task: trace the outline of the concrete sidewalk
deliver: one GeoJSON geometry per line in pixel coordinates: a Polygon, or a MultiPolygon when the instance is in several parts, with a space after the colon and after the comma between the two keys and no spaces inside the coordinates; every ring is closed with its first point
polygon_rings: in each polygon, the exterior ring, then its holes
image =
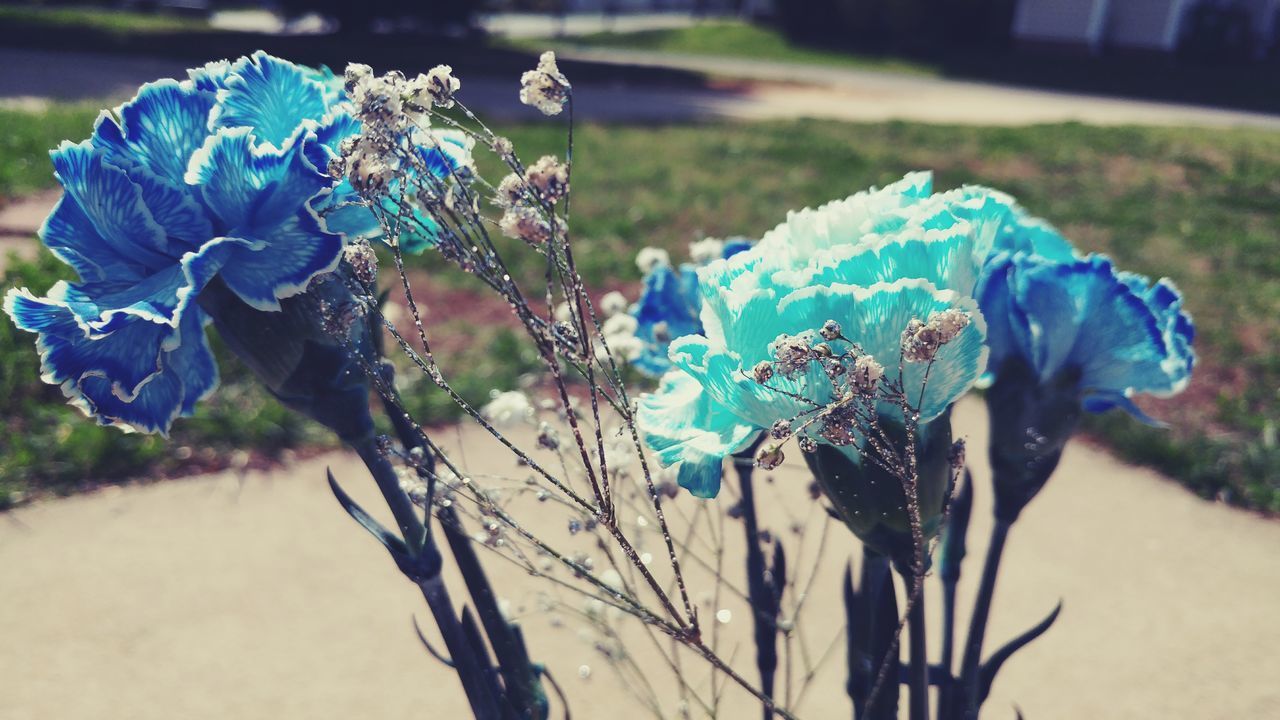
{"type": "MultiPolygon", "coordinates": [[[[21,508],[0,518],[0,695],[6,720],[295,718],[468,717],[454,676],[424,653],[410,627],[411,614],[430,624],[420,600],[378,546],[342,513],[323,482],[326,465],[368,509],[379,505],[362,466],[350,455],[334,454],[268,473],[224,474],[110,490],[21,508]]],[[[992,648],[1042,618],[1061,597],[1066,605],[1055,627],[1009,662],[996,683],[984,718],[1013,718],[1015,703],[1029,719],[1156,718],[1163,720],[1235,720],[1271,718],[1280,706],[1280,620],[1275,599],[1280,596],[1280,524],[1194,497],[1176,485],[1078,442],[1069,447],[1057,475],[1013,530],[996,594],[989,644],[992,648]]],[[[628,720],[649,717],[610,671],[569,613],[558,613],[564,628],[537,607],[536,584],[510,565],[484,554],[494,581],[524,626],[535,660],[546,662],[572,699],[574,718],[628,720]]],[[[813,654],[834,647],[796,711],[807,720],[850,716],[843,683],[839,576],[855,545],[835,526],[798,627],[813,654]]],[[[761,484],[763,524],[785,543],[793,573],[808,566],[789,526],[809,508],[804,474],[790,461],[772,484],[761,484]]],[[[473,430],[436,432],[474,476],[524,477],[507,452],[473,430]]],[[[704,575],[690,580],[707,623],[718,608],[731,609],[733,620],[719,627],[721,652],[753,678],[747,608],[735,598],[706,603],[704,575]]],[[[990,492],[980,481],[959,612],[966,620],[987,536],[990,492]]],[[[571,539],[555,506],[534,504],[512,510],[557,546],[578,545],[592,553],[587,532],[571,539]]],[[[986,479],[984,411],[969,399],[956,411],[956,431],[968,439],[975,476],[986,479]]],[[[635,661],[655,672],[671,717],[676,694],[646,640],[632,645],[635,661]]],[[[753,717],[758,712],[743,691],[728,687],[721,717],[753,717]]],[[[739,557],[741,526],[730,519],[728,557],[739,557]]],[[[686,659],[685,673],[699,681],[707,672],[697,659],[686,659]]],[[[932,628],[938,629],[936,592],[927,598],[932,628]]],[[[690,510],[701,501],[682,495],[676,506],[690,510]]],[[[741,569],[731,564],[727,575],[737,584],[741,569]]],[[[822,521],[810,513],[806,534],[822,521]]]]}
{"type": "MultiPolygon", "coordinates": [[[[870,122],[895,119],[936,123],[1015,126],[1055,122],[1076,121],[1105,125],[1128,124],[1216,127],[1254,127],[1280,129],[1280,116],[1128,99],[1052,92],[873,71],[710,57],[609,49],[567,52],[563,56],[587,61],[679,69],[739,79],[735,85],[700,89],[575,84],[575,113],[580,121],[665,122],[713,119],[779,119],[812,118],[870,122]]],[[[128,98],[139,84],[161,77],[185,77],[185,63],[170,60],[68,52],[51,52],[0,48],[0,66],[12,69],[0,75],[0,107],[37,107],[52,100],[88,100],[114,103],[128,98]]],[[[463,77],[460,98],[479,114],[494,120],[547,121],[534,111],[517,102],[518,78],[463,77]]]]}

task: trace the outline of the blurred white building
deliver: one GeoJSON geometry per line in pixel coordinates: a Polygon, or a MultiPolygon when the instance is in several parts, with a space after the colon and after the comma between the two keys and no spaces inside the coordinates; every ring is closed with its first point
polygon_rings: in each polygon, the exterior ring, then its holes
{"type": "MultiPolygon", "coordinates": [[[[1014,17],[1012,32],[1018,43],[1026,45],[1056,45],[1097,52],[1105,48],[1138,51],[1173,52],[1182,38],[1196,0],[1019,0],[1014,17]]],[[[1273,45],[1277,38],[1277,18],[1280,13],[1280,0],[1233,0],[1219,5],[1237,7],[1246,14],[1254,47],[1261,51],[1273,45]]]]}

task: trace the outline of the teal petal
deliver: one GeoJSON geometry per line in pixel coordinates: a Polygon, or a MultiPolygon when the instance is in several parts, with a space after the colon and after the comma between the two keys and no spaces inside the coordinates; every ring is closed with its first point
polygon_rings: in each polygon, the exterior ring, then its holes
{"type": "Polygon", "coordinates": [[[702,390],[699,384],[683,372],[672,372],[665,375],[657,392],[643,396],[639,405],[638,422],[644,442],[654,451],[659,463],[666,467],[679,464],[678,482],[697,497],[714,497],[719,491],[723,459],[749,446],[761,429],[745,423],[702,390]]]}

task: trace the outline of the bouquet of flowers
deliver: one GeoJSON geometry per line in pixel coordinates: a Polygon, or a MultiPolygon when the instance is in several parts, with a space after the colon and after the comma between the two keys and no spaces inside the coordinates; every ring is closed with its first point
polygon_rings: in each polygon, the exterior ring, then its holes
{"type": "Polygon", "coordinates": [[[667,673],[680,689],[670,698],[649,689],[642,699],[657,715],[714,715],[717,683],[695,680],[689,663],[699,662],[756,697],[765,717],[794,717],[805,679],[778,690],[779,662],[813,664],[793,649],[812,572],[799,547],[759,529],[755,473],[800,457],[814,484],[772,489],[799,497],[861,541],[864,556],[844,584],[847,689],[857,718],[896,718],[902,686],[912,720],[976,718],[1001,664],[1052,624],[1058,613],[984,657],[985,628],[1005,540],[1021,511],[1047,482],[1082,413],[1119,408],[1151,423],[1132,401],[1136,394],[1170,395],[1186,386],[1195,361],[1192,323],[1173,284],[1119,271],[1107,257],[1083,254],[1006,194],[976,185],[935,193],[928,172],[795,213],[759,237],[694,242],[688,263],[674,264],[666,250],[642,248],[643,295],[593,294],[579,273],[571,227],[573,91],[550,52],[521,77],[519,101],[567,121],[565,154],[527,161],[460,101],[461,83],[445,65],[413,78],[351,64],[341,77],[259,53],[145,85],[131,101],[100,116],[89,139],[51,153],[64,196],[41,230],[42,242],[80,276],[39,296],[23,288],[8,291],[3,308],[18,327],[35,334],[44,378],[95,421],[131,431],[164,433],[217,387],[218,370],[206,337],[208,325],[282,403],[329,428],[362,457],[396,521],[394,530],[379,523],[328,477],[340,505],[379,541],[428,603],[437,631],[419,630],[426,647],[453,670],[476,718],[546,718],[557,686],[500,600],[481,553],[503,558],[546,585],[540,603],[570,613],[595,635],[601,656],[627,674],[667,673]],[[543,368],[523,389],[495,388],[491,403],[478,407],[463,399],[436,358],[405,259],[431,252],[503,300],[543,368]],[[981,387],[990,411],[995,524],[967,634],[956,648],[955,598],[975,483],[949,419],[956,400],[981,387]],[[457,402],[469,420],[508,449],[524,477],[475,478],[405,408],[396,377],[405,368],[457,402]],[[717,647],[716,622],[699,615],[700,596],[738,594],[751,609],[754,673],[717,647]],[[943,583],[943,643],[937,663],[928,659],[923,587],[930,573],[943,583]],[[724,517],[741,519],[746,537],[739,575],[725,563],[724,517]],[[630,623],[657,646],[664,667],[640,668],[627,648],[630,623]],[[441,573],[449,564],[459,570],[472,605],[459,610],[441,573]],[[515,254],[530,254],[545,270],[535,284],[511,271],[515,254]],[[540,529],[546,513],[563,517],[569,538],[540,529]],[[502,176],[484,177],[475,155],[492,154],[502,176]],[[380,257],[395,278],[380,283],[380,257]],[[727,484],[737,501],[717,503],[727,484]]]}

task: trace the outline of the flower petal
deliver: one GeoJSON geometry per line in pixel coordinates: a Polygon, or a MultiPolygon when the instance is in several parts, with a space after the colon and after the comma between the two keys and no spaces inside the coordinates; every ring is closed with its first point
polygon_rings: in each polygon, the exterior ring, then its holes
{"type": "Polygon", "coordinates": [[[107,378],[91,375],[74,382],[63,383],[62,388],[73,404],[98,420],[99,424],[120,426],[144,432],[167,433],[174,419],[193,414],[196,405],[217,387],[219,378],[216,362],[208,345],[203,328],[203,313],[194,308],[183,320],[178,345],[160,354],[160,370],[146,381],[131,398],[122,397],[107,378]]]}
{"type": "Polygon", "coordinates": [[[37,297],[25,288],[8,291],[4,308],[19,328],[39,334],[44,381],[55,384],[91,375],[108,378],[117,393],[129,398],[160,368],[160,353],[171,350],[185,316],[194,310],[190,301],[211,279],[230,255],[230,250],[241,240],[221,239],[183,257],[181,262],[134,283],[111,291],[91,284],[56,283],[46,297],[37,297]]]}
{"type": "Polygon", "coordinates": [[[191,84],[165,79],[143,85],[135,97],[118,109],[119,122],[105,114],[98,118],[92,142],[106,154],[110,161],[125,168],[138,163],[166,180],[181,185],[187,166],[187,160],[209,135],[208,120],[215,98],[214,94],[191,84]]]}
{"type": "Polygon", "coordinates": [[[328,109],[323,86],[312,77],[312,72],[261,51],[235,62],[217,95],[217,103],[209,118],[209,129],[249,127],[256,141],[281,148],[304,120],[321,121],[328,109]]]}
{"type": "Polygon", "coordinates": [[[165,232],[145,205],[140,187],[131,181],[123,170],[104,161],[104,157],[88,141],[77,144],[65,142],[51,154],[57,178],[63,186],[66,198],[70,198],[96,231],[73,248],[87,255],[99,253],[84,246],[90,243],[101,242],[123,263],[139,268],[157,269],[168,265],[171,261],[167,255],[168,245],[165,232]]]}
{"type": "MultiPolygon", "coordinates": [[[[842,325],[844,335],[888,369],[897,366],[901,357],[901,333],[912,319],[926,320],[934,313],[955,308],[969,313],[969,323],[956,337],[939,349],[932,363],[905,363],[903,369],[902,387],[913,404],[918,402],[921,422],[927,422],[941,415],[976,382],[987,366],[986,325],[975,300],[953,291],[939,290],[925,280],[902,279],[865,288],[837,285],[802,289],[782,299],[778,311],[791,334],[819,325],[826,319],[834,319],[842,325]]],[[[822,403],[811,388],[806,394],[822,403]]]]}
{"type": "Polygon", "coordinates": [[[660,464],[667,467],[679,463],[678,482],[697,497],[713,498],[719,491],[724,458],[750,445],[761,429],[744,423],[713,400],[696,381],[683,372],[677,371],[664,376],[660,389],[656,393],[645,395],[640,402],[638,421],[645,443],[655,451],[660,464]]]}
{"type": "Polygon", "coordinates": [[[671,368],[668,352],[671,340],[686,335],[702,334],[702,326],[698,316],[701,306],[696,272],[692,266],[684,265],[677,271],[666,265],[659,265],[645,277],[643,294],[631,314],[638,320],[635,335],[643,344],[642,352],[633,363],[636,368],[651,376],[660,376],[671,368]]]}
{"type": "Polygon", "coordinates": [[[210,62],[201,67],[188,69],[188,77],[197,89],[204,91],[215,92],[225,87],[225,81],[231,70],[231,62],[225,59],[210,62]]]}
{"type": "Polygon", "coordinates": [[[119,253],[101,235],[91,219],[71,196],[64,194],[38,232],[42,241],[54,255],[72,267],[84,281],[106,284],[115,283],[126,285],[136,281],[146,270],[137,264],[131,256],[119,253]]]}
{"type": "Polygon", "coordinates": [[[305,157],[299,140],[290,142],[284,150],[254,144],[252,128],[240,127],[220,130],[209,138],[191,159],[185,181],[197,187],[205,203],[219,220],[227,235],[259,237],[269,235],[276,225],[288,222],[313,197],[331,184],[331,179],[318,171],[305,157]]]}
{"type": "Polygon", "coordinates": [[[344,244],[342,237],[325,231],[311,210],[304,208],[295,213],[288,221],[272,229],[269,236],[243,238],[243,246],[235,249],[220,274],[226,285],[248,304],[258,310],[279,310],[278,300],[303,292],[314,277],[335,269],[339,262],[344,244]]]}

